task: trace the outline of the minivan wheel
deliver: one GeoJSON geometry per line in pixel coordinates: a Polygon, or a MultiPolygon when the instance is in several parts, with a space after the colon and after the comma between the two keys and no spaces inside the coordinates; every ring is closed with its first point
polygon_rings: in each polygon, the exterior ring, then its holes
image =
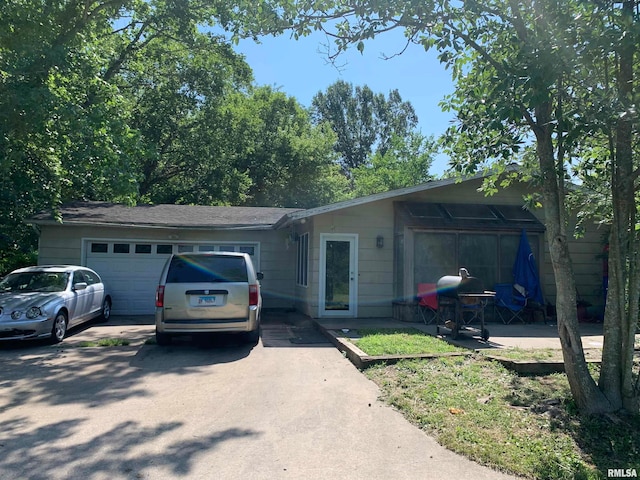
{"type": "Polygon", "coordinates": [[[258,327],[257,329],[245,333],[245,338],[247,343],[252,345],[256,345],[258,343],[260,336],[260,330],[258,327]]]}
{"type": "Polygon", "coordinates": [[[166,346],[171,344],[171,335],[170,335],[166,333],[156,331],[156,341],[157,345],[162,346],[166,346]]]}

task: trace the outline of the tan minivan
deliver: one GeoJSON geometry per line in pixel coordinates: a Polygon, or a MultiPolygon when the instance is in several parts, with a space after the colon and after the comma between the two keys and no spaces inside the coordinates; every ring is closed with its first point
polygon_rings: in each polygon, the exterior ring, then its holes
{"type": "Polygon", "coordinates": [[[256,272],[250,256],[245,253],[223,252],[174,254],[167,262],[162,272],[156,295],[156,340],[158,345],[169,345],[173,335],[193,335],[218,332],[240,332],[245,336],[247,341],[255,344],[259,339],[260,316],[262,303],[259,281],[263,276],[256,272]]]}

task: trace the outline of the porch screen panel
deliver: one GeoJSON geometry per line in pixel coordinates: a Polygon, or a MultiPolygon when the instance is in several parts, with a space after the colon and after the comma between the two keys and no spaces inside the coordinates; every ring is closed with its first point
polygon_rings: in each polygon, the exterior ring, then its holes
{"type": "Polygon", "coordinates": [[[463,267],[467,269],[471,275],[478,278],[482,283],[485,289],[488,289],[497,282],[499,266],[498,257],[498,236],[489,234],[459,234],[459,267],[463,267]]]}
{"type": "Polygon", "coordinates": [[[417,284],[422,283],[436,283],[439,278],[446,275],[456,275],[458,270],[456,255],[456,238],[455,234],[442,233],[416,233],[414,236],[414,282],[417,289],[417,284]]]}
{"type": "MultiPolygon", "coordinates": [[[[500,239],[500,252],[501,260],[499,281],[505,283],[509,283],[513,282],[513,266],[515,262],[520,240],[520,234],[515,235],[502,235],[500,239]]],[[[538,273],[540,270],[540,264],[541,262],[539,244],[539,237],[536,235],[528,235],[528,240],[538,268],[538,273]]]]}
{"type": "Polygon", "coordinates": [[[502,235],[500,239],[500,247],[501,261],[499,282],[504,283],[513,283],[513,275],[512,271],[516,256],[520,237],[519,235],[502,235]]]}

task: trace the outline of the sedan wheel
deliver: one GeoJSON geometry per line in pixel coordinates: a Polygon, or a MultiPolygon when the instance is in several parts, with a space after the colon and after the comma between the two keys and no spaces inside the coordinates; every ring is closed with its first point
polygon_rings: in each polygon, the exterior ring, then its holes
{"type": "Polygon", "coordinates": [[[103,303],[101,314],[98,320],[101,322],[107,322],[109,319],[111,315],[111,303],[109,299],[105,299],[103,303]]]}
{"type": "Polygon", "coordinates": [[[67,316],[62,310],[56,314],[53,324],[51,335],[51,341],[54,343],[58,343],[63,340],[67,330],[67,316]]]}

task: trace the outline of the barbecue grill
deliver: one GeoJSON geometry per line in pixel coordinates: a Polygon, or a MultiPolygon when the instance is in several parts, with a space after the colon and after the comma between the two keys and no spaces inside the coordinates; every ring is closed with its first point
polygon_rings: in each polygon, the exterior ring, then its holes
{"type": "Polygon", "coordinates": [[[443,326],[451,331],[452,338],[456,339],[460,332],[464,331],[479,334],[485,342],[489,337],[489,331],[485,328],[484,315],[484,308],[488,300],[494,296],[494,292],[485,291],[481,280],[470,275],[466,268],[461,268],[457,276],[450,275],[441,277],[436,284],[438,300],[438,314],[437,333],[440,334],[441,322],[443,326]],[[475,329],[467,325],[475,319],[480,319],[480,329],[475,329]],[[465,322],[465,315],[470,316],[469,320],[465,322]]]}

